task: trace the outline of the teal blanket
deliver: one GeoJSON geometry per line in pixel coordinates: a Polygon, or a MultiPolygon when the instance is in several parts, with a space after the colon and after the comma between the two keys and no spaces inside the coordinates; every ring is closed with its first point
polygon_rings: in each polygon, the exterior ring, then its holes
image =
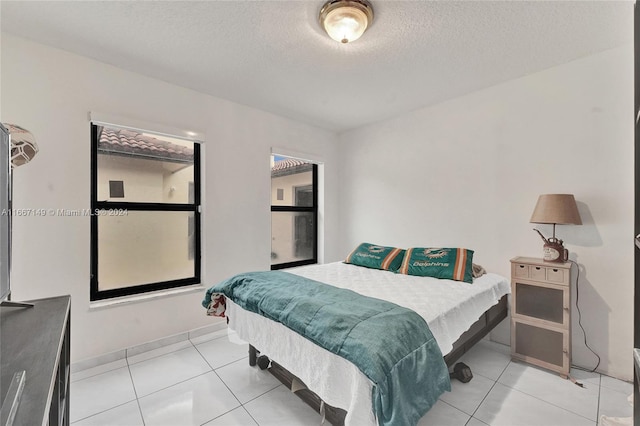
{"type": "Polygon", "coordinates": [[[373,383],[372,403],[379,425],[400,426],[416,425],[419,420],[432,406],[443,392],[450,390],[449,374],[440,350],[424,319],[414,312],[389,302],[364,296],[349,290],[342,289],[281,271],[268,271],[239,274],[207,290],[202,306],[208,307],[214,292],[223,294],[244,309],[281,323],[320,346],[350,361],[358,367],[373,383]]]}

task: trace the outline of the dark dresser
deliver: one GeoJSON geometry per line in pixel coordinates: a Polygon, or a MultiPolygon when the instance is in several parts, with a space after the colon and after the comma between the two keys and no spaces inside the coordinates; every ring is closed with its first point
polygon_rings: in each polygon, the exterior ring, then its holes
{"type": "Polygon", "coordinates": [[[634,406],[634,425],[640,425],[640,387],[639,389],[640,381],[640,349],[636,348],[634,350],[634,406]]]}
{"type": "MultiPolygon", "coordinates": [[[[69,425],[70,349],[70,296],[57,297],[28,301],[33,307],[24,308],[0,306],[0,401],[4,401],[14,380],[14,374],[24,371],[23,387],[14,416],[13,425],[35,426],[40,425],[69,425]]],[[[3,404],[2,411],[4,415],[7,411],[7,407],[3,404]]]]}

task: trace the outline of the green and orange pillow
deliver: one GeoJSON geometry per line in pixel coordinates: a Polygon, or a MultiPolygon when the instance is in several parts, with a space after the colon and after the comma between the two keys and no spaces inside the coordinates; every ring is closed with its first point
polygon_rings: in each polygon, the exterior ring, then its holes
{"type": "Polygon", "coordinates": [[[461,281],[469,283],[473,283],[473,268],[472,264],[474,251],[463,248],[426,248],[416,247],[405,250],[394,247],[383,246],[367,243],[362,243],[351,252],[344,262],[350,264],[376,269],[391,271],[407,275],[423,276],[461,281]]]}

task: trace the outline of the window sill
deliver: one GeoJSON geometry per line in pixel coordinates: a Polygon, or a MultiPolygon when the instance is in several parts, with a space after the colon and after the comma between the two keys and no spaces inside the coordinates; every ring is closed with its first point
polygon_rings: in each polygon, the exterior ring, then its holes
{"type": "Polygon", "coordinates": [[[194,284],[194,285],[171,289],[163,290],[136,295],[119,297],[106,300],[92,301],[89,305],[89,310],[99,310],[119,306],[144,302],[179,295],[191,293],[201,292],[206,288],[201,284],[194,284]]]}

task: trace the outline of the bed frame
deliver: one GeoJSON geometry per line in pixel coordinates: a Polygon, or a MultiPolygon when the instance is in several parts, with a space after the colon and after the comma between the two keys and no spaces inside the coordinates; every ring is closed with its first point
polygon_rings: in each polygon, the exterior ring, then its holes
{"type": "MultiPolygon", "coordinates": [[[[443,358],[449,368],[465,353],[492,330],[499,323],[507,317],[508,309],[507,294],[500,299],[498,303],[485,312],[453,345],[453,349],[443,358]]],[[[290,389],[317,412],[324,416],[326,420],[335,426],[342,426],[346,415],[346,411],[323,403],[319,396],[305,387],[301,380],[271,359],[268,371],[281,382],[290,389]]],[[[254,367],[257,363],[262,369],[267,368],[270,360],[265,356],[259,356],[259,350],[250,344],[249,349],[249,365],[254,367]]]]}

